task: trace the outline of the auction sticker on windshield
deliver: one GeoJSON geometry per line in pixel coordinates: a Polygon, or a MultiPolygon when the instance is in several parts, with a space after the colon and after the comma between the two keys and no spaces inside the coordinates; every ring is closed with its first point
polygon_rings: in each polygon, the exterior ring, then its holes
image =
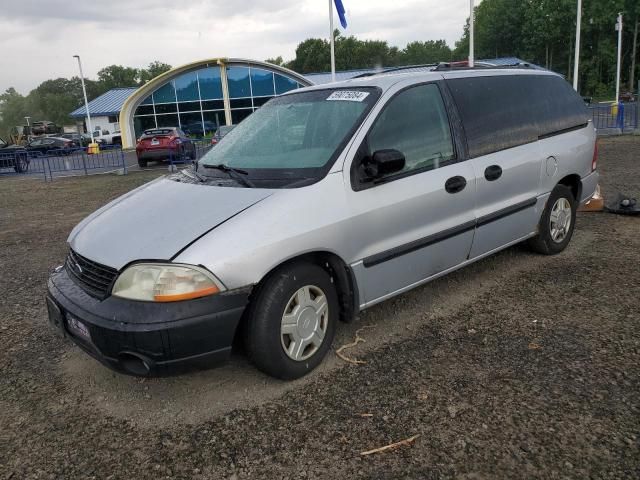
{"type": "Polygon", "coordinates": [[[369,92],[359,91],[338,90],[333,93],[326,99],[332,101],[347,101],[362,102],[369,94],[369,92]]]}

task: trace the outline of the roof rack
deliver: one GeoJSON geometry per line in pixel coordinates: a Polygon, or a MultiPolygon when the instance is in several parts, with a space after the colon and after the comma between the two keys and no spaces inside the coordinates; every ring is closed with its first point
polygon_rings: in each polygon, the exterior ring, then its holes
{"type": "Polygon", "coordinates": [[[434,71],[458,70],[495,69],[503,69],[524,68],[529,69],[534,68],[531,64],[518,62],[518,63],[503,65],[494,65],[487,62],[476,62],[474,66],[470,67],[467,61],[462,62],[442,62],[435,67],[434,71]]]}
{"type": "Polygon", "coordinates": [[[471,70],[496,69],[511,69],[516,68],[533,69],[535,67],[528,63],[519,62],[505,65],[495,65],[488,62],[480,62],[476,61],[474,67],[469,67],[468,61],[449,62],[445,62],[394,67],[388,68],[378,71],[363,73],[351,78],[356,79],[391,73],[400,72],[415,69],[431,69],[431,71],[471,70]]]}
{"type": "Polygon", "coordinates": [[[431,68],[431,67],[435,68],[439,65],[435,63],[431,64],[422,64],[405,66],[393,67],[388,68],[378,71],[364,73],[352,78],[363,78],[376,75],[397,72],[405,70],[413,69],[418,68],[431,68]]]}

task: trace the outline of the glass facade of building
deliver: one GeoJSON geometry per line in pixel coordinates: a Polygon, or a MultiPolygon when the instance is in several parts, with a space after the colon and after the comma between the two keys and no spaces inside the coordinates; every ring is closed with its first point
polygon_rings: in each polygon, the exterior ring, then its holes
{"type": "Polygon", "coordinates": [[[225,68],[228,88],[231,120],[233,124],[237,124],[273,97],[303,86],[294,79],[280,73],[257,67],[231,64],[225,66],[213,65],[180,74],[155,90],[138,106],[134,113],[134,126],[136,139],[146,129],[164,127],[181,127],[186,133],[197,136],[215,131],[219,125],[226,124],[221,68],[225,68]]]}

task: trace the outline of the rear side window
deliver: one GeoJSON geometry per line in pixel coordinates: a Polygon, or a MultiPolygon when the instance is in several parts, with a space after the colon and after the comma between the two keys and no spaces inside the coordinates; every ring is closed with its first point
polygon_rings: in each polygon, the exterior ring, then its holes
{"type": "Polygon", "coordinates": [[[566,81],[559,77],[543,75],[504,75],[491,77],[475,77],[452,79],[447,81],[461,116],[467,139],[470,157],[475,157],[536,141],[541,137],[555,134],[565,130],[585,125],[588,120],[588,113],[584,104],[566,81]]]}
{"type": "Polygon", "coordinates": [[[584,102],[570,84],[560,77],[552,76],[538,76],[532,90],[536,100],[531,106],[532,113],[538,120],[538,132],[539,138],[552,135],[570,129],[586,125],[590,117],[584,102]]]}
{"type": "Polygon", "coordinates": [[[450,128],[446,111],[439,89],[436,84],[427,84],[410,88],[401,92],[389,101],[368,134],[369,149],[371,153],[385,149],[394,149],[403,153],[405,157],[405,167],[400,175],[407,172],[428,170],[436,168],[454,158],[454,152],[450,128]]]}

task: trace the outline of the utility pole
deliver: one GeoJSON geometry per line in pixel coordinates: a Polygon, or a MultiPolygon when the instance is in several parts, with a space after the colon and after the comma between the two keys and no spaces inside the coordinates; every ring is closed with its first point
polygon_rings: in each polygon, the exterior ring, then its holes
{"type": "Polygon", "coordinates": [[[619,102],[620,86],[621,59],[622,38],[623,28],[623,17],[621,11],[617,18],[616,29],[618,32],[618,43],[617,60],[616,83],[616,96],[615,100],[616,104],[619,102]]]}
{"type": "Polygon", "coordinates": [[[468,66],[472,68],[474,67],[474,60],[475,62],[474,55],[474,0],[470,0],[470,14],[469,37],[469,51],[468,66]]]}
{"type": "Polygon", "coordinates": [[[88,123],[91,141],[92,145],[94,143],[93,138],[93,131],[89,109],[88,101],[87,96],[84,79],[81,62],[80,55],[74,55],[73,57],[77,59],[79,67],[81,81],[83,92],[85,102],[85,106],[88,123]]]}
{"type": "MultiPolygon", "coordinates": [[[[629,89],[632,93],[634,88],[635,72],[636,62],[637,46],[638,30],[640,23],[637,15],[636,19],[634,31],[632,51],[632,59],[630,71],[630,76],[629,89]]],[[[640,95],[640,90],[637,94],[640,95]]]]}
{"type": "Polygon", "coordinates": [[[575,46],[574,68],[573,79],[573,87],[576,92],[578,91],[579,67],[580,45],[581,26],[582,8],[582,0],[578,0],[577,5],[576,29],[575,46]]]}

